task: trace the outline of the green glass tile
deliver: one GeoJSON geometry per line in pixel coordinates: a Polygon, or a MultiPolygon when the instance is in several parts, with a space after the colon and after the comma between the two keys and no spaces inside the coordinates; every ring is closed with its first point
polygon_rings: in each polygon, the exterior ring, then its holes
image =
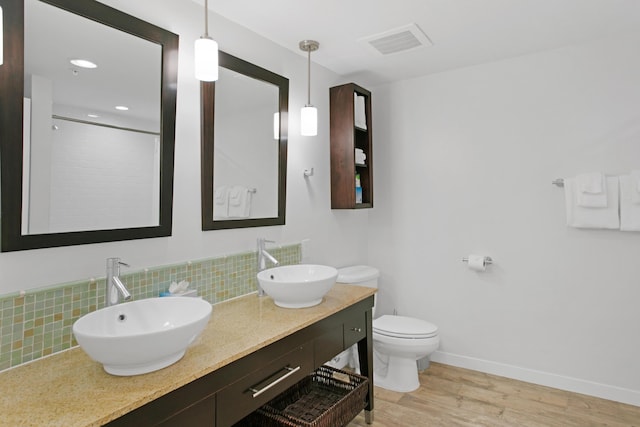
{"type": "MultiPolygon", "coordinates": [[[[0,370],[31,360],[77,345],[71,330],[76,319],[89,312],[104,306],[105,294],[104,277],[93,280],[72,282],[34,291],[23,297],[12,295],[0,299],[0,370]],[[12,351],[11,347],[14,341],[22,341],[22,348],[12,351]]],[[[185,262],[151,268],[141,271],[133,271],[122,275],[123,280],[136,299],[158,296],[160,291],[167,290],[172,281],[188,280],[191,289],[197,289],[200,296],[213,304],[255,291],[257,286],[256,273],[256,251],[247,251],[238,254],[185,262]]],[[[282,265],[299,263],[301,258],[300,245],[290,245],[269,249],[282,265]]]]}
{"type": "Polygon", "coordinates": [[[21,363],[22,363],[22,351],[20,350],[15,350],[10,353],[11,355],[11,362],[12,366],[15,366],[21,363]]]}

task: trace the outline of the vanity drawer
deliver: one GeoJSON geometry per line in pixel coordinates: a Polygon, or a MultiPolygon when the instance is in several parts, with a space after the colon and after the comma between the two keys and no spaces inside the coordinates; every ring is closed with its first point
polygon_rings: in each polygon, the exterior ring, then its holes
{"type": "Polygon", "coordinates": [[[358,313],[351,316],[345,321],[343,325],[344,343],[344,347],[347,348],[361,340],[366,337],[366,317],[364,313],[358,313]]]}
{"type": "Polygon", "coordinates": [[[319,366],[329,361],[337,355],[344,349],[343,338],[343,329],[342,325],[339,325],[331,329],[316,338],[314,343],[315,347],[315,366],[319,366]]]}
{"type": "Polygon", "coordinates": [[[217,408],[216,413],[217,427],[229,426],[238,421],[293,385],[314,371],[313,362],[313,341],[299,346],[257,370],[252,372],[218,392],[216,404],[217,408]]]}

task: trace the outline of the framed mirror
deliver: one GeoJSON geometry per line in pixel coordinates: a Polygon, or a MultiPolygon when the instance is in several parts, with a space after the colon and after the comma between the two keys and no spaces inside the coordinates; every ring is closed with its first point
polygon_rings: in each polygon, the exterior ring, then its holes
{"type": "Polygon", "coordinates": [[[165,236],[171,236],[178,45],[177,35],[93,0],[0,0],[4,13],[5,60],[0,67],[0,148],[2,223],[1,228],[2,251],[10,251],[165,236]]]}
{"type": "Polygon", "coordinates": [[[201,84],[202,114],[201,118],[202,134],[201,156],[202,192],[202,229],[206,230],[281,225],[285,224],[286,192],[287,138],[289,79],[221,51],[219,57],[219,79],[215,82],[201,84]]]}

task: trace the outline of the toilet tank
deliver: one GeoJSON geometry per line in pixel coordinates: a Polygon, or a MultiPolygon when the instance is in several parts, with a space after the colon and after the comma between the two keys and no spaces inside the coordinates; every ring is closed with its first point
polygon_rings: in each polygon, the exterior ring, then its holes
{"type": "Polygon", "coordinates": [[[352,284],[374,288],[378,288],[378,284],[379,270],[373,267],[361,265],[357,265],[355,266],[351,266],[340,268],[338,270],[337,282],[348,284],[352,284]]]}
{"type": "MultiPolygon", "coordinates": [[[[351,266],[340,268],[338,270],[337,282],[374,288],[378,288],[378,279],[380,275],[379,270],[373,267],[361,265],[351,266]]],[[[374,318],[376,311],[375,307],[377,302],[377,295],[374,295],[374,306],[372,312],[374,318]]]]}

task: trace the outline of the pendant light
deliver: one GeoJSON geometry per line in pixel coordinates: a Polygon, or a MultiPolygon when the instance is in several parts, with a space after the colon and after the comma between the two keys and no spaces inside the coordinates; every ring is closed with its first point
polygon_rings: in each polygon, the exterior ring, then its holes
{"type": "Polygon", "coordinates": [[[310,60],[311,52],[319,49],[319,42],[312,40],[302,40],[299,44],[300,49],[308,53],[308,96],[307,103],[301,110],[301,135],[306,136],[313,136],[317,135],[317,109],[310,103],[310,83],[311,85],[310,60]]]}
{"type": "Polygon", "coordinates": [[[204,0],[205,33],[199,39],[195,41],[195,50],[194,54],[195,60],[195,76],[198,80],[211,82],[218,80],[218,44],[208,35],[208,0],[204,0]]]}

